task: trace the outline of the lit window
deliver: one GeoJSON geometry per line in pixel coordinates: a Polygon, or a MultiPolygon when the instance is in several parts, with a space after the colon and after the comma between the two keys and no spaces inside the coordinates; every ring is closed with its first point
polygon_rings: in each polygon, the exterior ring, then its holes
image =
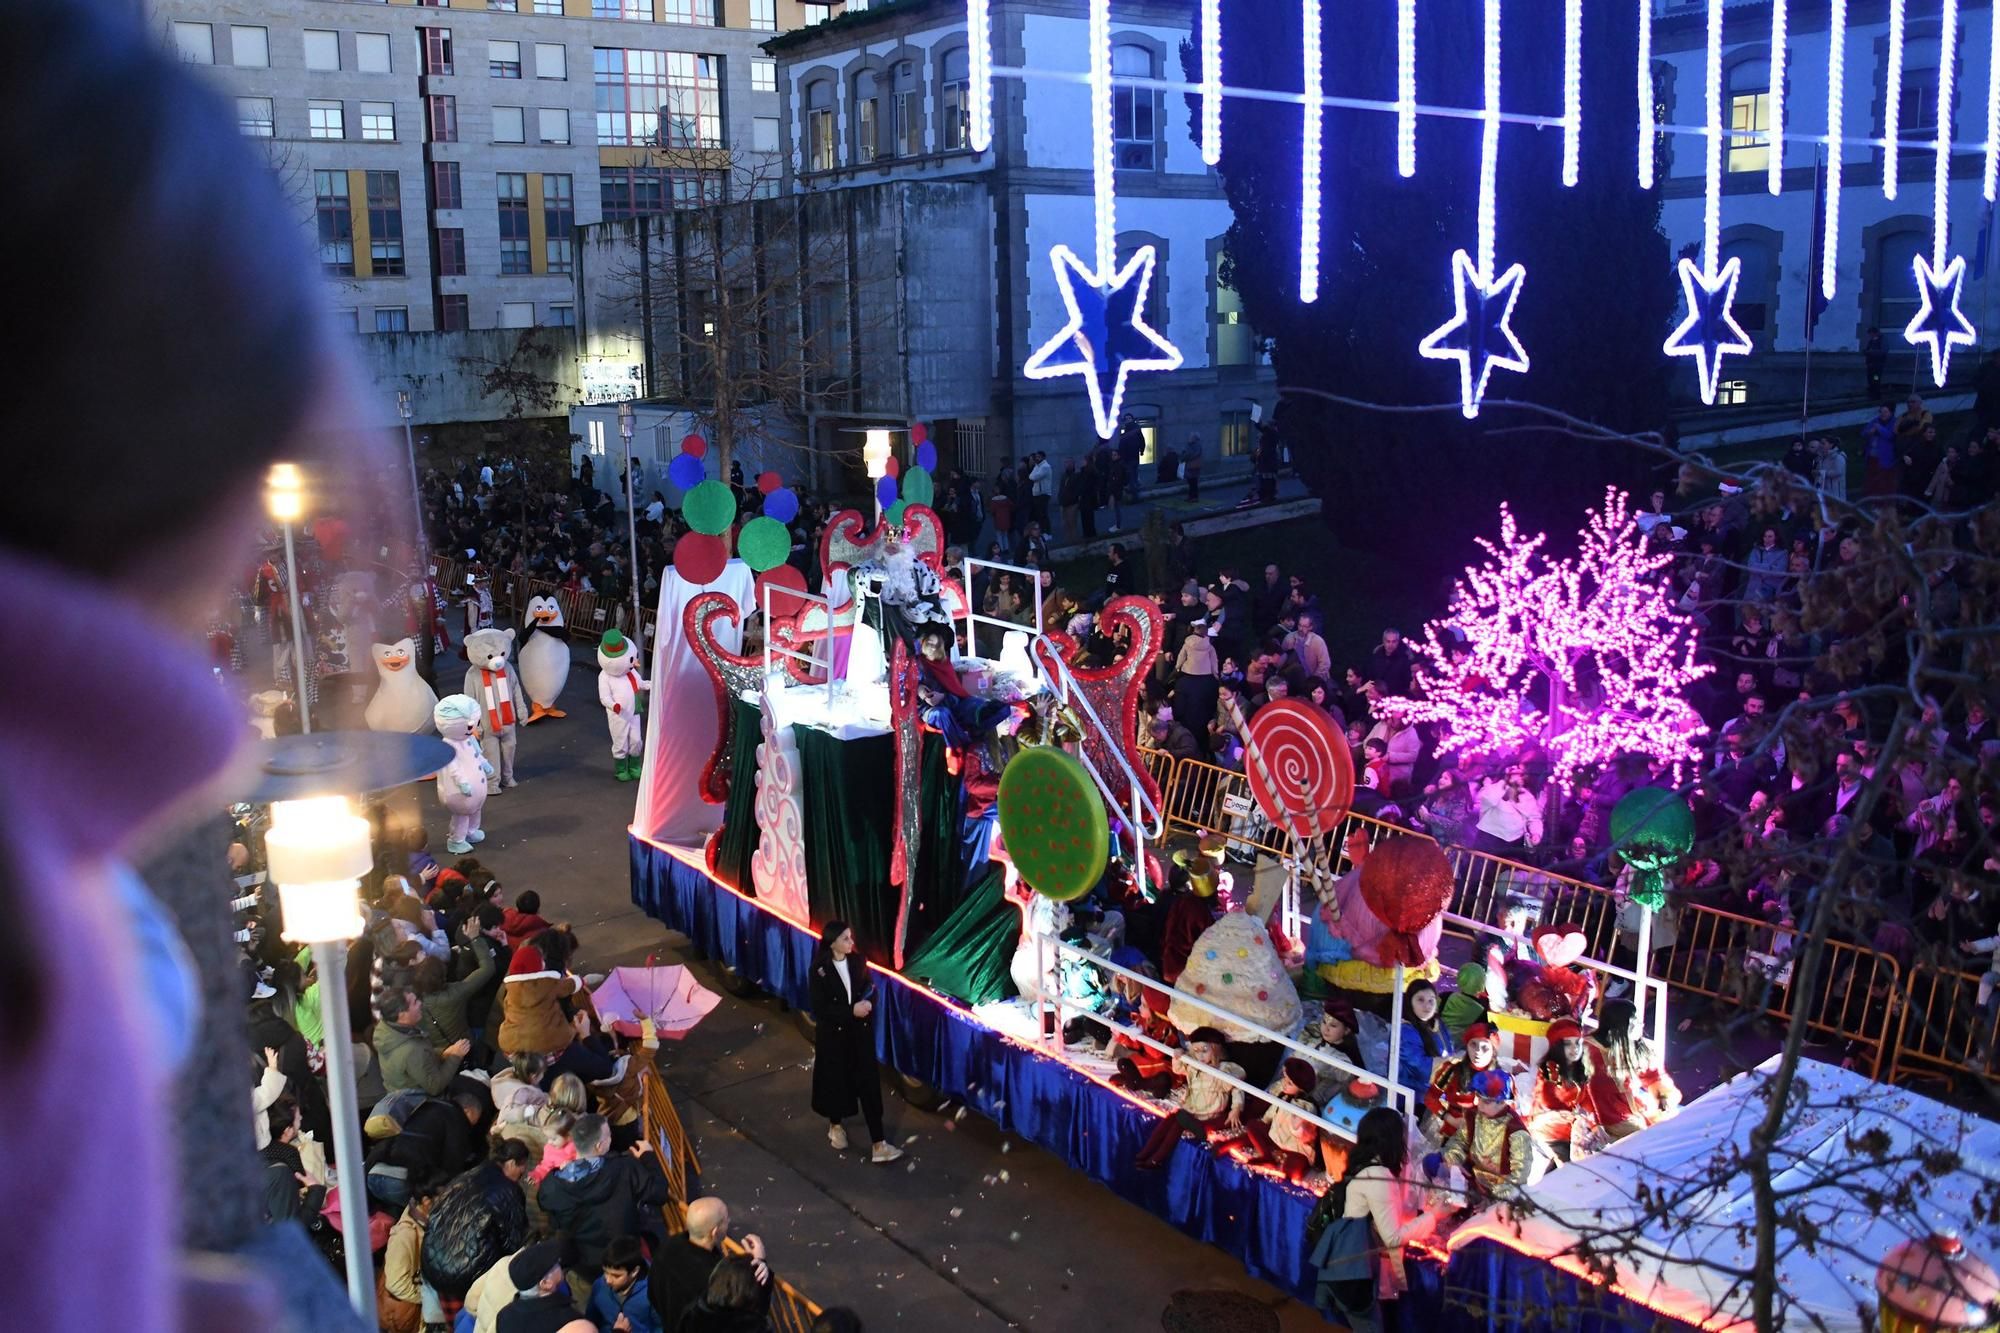
{"type": "MultiPolygon", "coordinates": [[[[1121,169],[1152,170],[1156,164],[1155,113],[1157,95],[1153,89],[1114,85],[1112,100],[1115,165],[1121,169]]],[[[1154,78],[1153,55],[1147,48],[1126,44],[1114,46],[1112,52],[1112,71],[1115,77],[1135,77],[1149,79],[1154,78]]]]}
{"type": "Polygon", "coordinates": [[[569,111],[565,108],[538,108],[538,140],[545,144],[566,144],[570,143],[569,124],[569,111]]]}
{"type": "Polygon", "coordinates": [[[524,108],[496,106],[493,110],[493,143],[525,143],[524,108]]]}
{"type": "Polygon", "coordinates": [[[376,307],[374,312],[375,318],[375,332],[380,333],[400,333],[409,331],[408,312],[407,307],[376,307]]]}
{"type": "Polygon", "coordinates": [[[230,29],[232,56],[232,63],[238,67],[269,67],[268,29],[260,26],[232,25],[230,29]]]}
{"type": "Polygon", "coordinates": [[[308,104],[310,138],[336,140],[344,138],[344,125],[343,104],[338,101],[325,102],[313,101],[308,104]]]}
{"type": "Polygon", "coordinates": [[[566,80],[566,47],[560,43],[536,43],[535,48],[535,70],[537,79],[566,80]]]}
{"type": "Polygon", "coordinates": [[[354,272],[352,216],[347,172],[338,170],[314,171],[316,218],[321,262],[325,271],[332,274],[352,276],[354,272]]]}
{"type": "Polygon", "coordinates": [[[489,77],[505,79],[521,79],[522,71],[520,44],[516,41],[488,40],[489,77]]]}
{"type": "Polygon", "coordinates": [[[362,73],[392,73],[391,42],[390,36],[384,33],[357,32],[355,36],[357,66],[362,73]]]}
{"type": "Polygon", "coordinates": [[[764,92],[768,93],[776,91],[776,61],[761,58],[751,60],[751,84],[753,92],[764,92]]]}
{"type": "Polygon", "coordinates": [[[194,22],[175,22],[172,26],[176,48],[182,60],[192,64],[214,64],[214,49],[212,26],[206,23],[194,22]]]}
{"type": "Polygon", "coordinates": [[[385,102],[363,102],[360,107],[361,115],[361,136],[364,141],[393,141],[395,137],[394,103],[385,102]]]}
{"type": "Polygon", "coordinates": [[[1251,417],[1248,410],[1221,412],[1219,435],[1219,454],[1225,458],[1245,456],[1251,454],[1251,417]]]}
{"type": "Polygon", "coordinates": [[[1730,136],[1728,142],[1727,169],[1732,172],[1765,172],[1769,167],[1772,95],[1768,86],[1769,66],[1763,61],[1744,61],[1732,70],[1730,81],[1730,136]]]}
{"type": "Polygon", "coordinates": [[[526,274],[532,272],[526,175],[521,173],[500,173],[497,178],[498,212],[502,274],[526,274]]]}
{"type": "Polygon", "coordinates": [[[337,71],[341,68],[339,49],[339,37],[337,31],[306,29],[303,35],[306,69],[316,71],[337,71]]]}
{"type": "Polygon", "coordinates": [[[1718,386],[1717,401],[1718,405],[1742,405],[1748,402],[1747,382],[1742,380],[1721,381],[1718,386]]]}
{"type": "Polygon", "coordinates": [[[271,98],[238,97],[236,101],[241,132],[250,137],[273,137],[275,132],[273,102],[271,98]]]}

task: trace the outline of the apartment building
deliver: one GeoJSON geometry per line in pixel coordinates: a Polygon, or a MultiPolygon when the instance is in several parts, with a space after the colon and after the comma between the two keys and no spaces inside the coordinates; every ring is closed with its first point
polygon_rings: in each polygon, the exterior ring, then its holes
{"type": "MultiPolygon", "coordinates": [[[[1962,309],[1979,329],[1983,346],[1993,347],[2000,261],[1981,185],[1994,9],[1986,0],[1965,0],[1954,51],[1944,51],[1939,0],[1908,3],[1897,111],[1898,187],[1892,200],[1884,189],[1890,39],[1888,0],[1849,0],[1838,128],[1843,140],[1835,296],[1806,330],[1818,288],[1819,224],[1828,149],[1810,139],[1827,134],[1830,7],[1826,0],[1794,0],[1788,5],[1783,86],[1774,88],[1770,0],[1731,0],[1725,10],[1722,82],[1726,131],[1720,236],[1723,254],[1743,264],[1735,310],[1756,351],[1727,362],[1719,403],[1746,409],[1797,408],[1809,390],[1814,405],[1855,398],[1866,390],[1860,349],[1870,328],[1880,328],[1889,353],[1884,395],[1931,390],[1930,358],[1905,342],[1902,332],[1919,308],[1911,261],[1931,246],[1935,132],[1940,75],[1948,60],[1955,76],[1949,189],[1951,250],[1968,261],[1962,309]],[[1773,155],[1781,167],[1779,193],[1768,190],[1773,155]],[[1786,141],[1772,142],[1781,98],[1786,141]]],[[[1700,126],[1705,115],[1706,0],[1656,0],[1653,39],[1654,81],[1662,124],[1700,126]]],[[[1670,132],[1660,140],[1662,224],[1676,253],[1701,242],[1705,161],[1700,137],[1670,132]]],[[[1969,383],[1982,358],[1962,350],[1952,361],[1952,381],[1969,383]]],[[[1694,398],[1694,371],[1682,363],[1678,394],[1694,398]]]]}
{"type": "Polygon", "coordinates": [[[777,154],[781,125],[775,63],[758,45],[775,34],[839,12],[839,6],[795,0],[149,0],[162,39],[234,101],[243,133],[263,141],[317,248],[338,313],[358,332],[391,334],[574,325],[575,228],[727,198],[748,160],[777,154]]]}

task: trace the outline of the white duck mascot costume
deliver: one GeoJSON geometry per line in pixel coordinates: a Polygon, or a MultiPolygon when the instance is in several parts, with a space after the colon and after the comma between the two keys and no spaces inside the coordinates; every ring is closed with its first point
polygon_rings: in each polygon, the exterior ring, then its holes
{"type": "Polygon", "coordinates": [[[544,717],[562,718],[567,714],[555,706],[570,672],[571,652],[566,635],[564,618],[557,600],[549,595],[529,598],[524,618],[528,627],[528,637],[517,652],[517,666],[521,684],[530,705],[530,712],[521,725],[530,724],[544,717]]]}
{"type": "Polygon", "coordinates": [[[621,782],[637,780],[641,773],[644,745],[640,693],[651,688],[638,672],[639,647],[615,628],[606,630],[601,638],[597,656],[600,667],[598,693],[607,718],[616,779],[621,782]]]}
{"type": "Polygon", "coordinates": [[[413,638],[404,638],[394,644],[372,643],[370,652],[380,679],[378,688],[365,709],[364,718],[370,730],[415,734],[434,730],[433,711],[438,701],[435,692],[414,668],[415,646],[413,638]]]}

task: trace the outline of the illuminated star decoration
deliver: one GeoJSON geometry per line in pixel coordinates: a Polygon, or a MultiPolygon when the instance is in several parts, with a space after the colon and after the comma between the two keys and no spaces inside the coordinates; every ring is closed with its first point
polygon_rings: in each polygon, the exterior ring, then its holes
{"type": "Polygon", "coordinates": [[[1483,282],[1471,257],[1461,249],[1453,257],[1456,311],[1454,317],[1424,338],[1418,348],[1425,358],[1458,360],[1460,373],[1462,412],[1467,419],[1476,417],[1493,368],[1522,372],[1529,370],[1529,357],[1509,323],[1526,274],[1522,264],[1514,264],[1490,284],[1483,282]]]}
{"type": "Polygon", "coordinates": [[[1133,371],[1172,370],[1183,365],[1180,351],[1144,321],[1144,307],[1156,258],[1152,246],[1140,246],[1108,282],[1100,281],[1067,246],[1056,245],[1050,253],[1069,319],[1063,329],[1026,360],[1021,373],[1034,380],[1076,375],[1086,379],[1098,436],[1108,440],[1114,435],[1127,377],[1133,371]]]}
{"type": "Polygon", "coordinates": [[[1672,333],[1663,348],[1668,356],[1696,357],[1703,403],[1714,403],[1724,354],[1749,354],[1752,350],[1751,340],[1734,318],[1732,308],[1740,273],[1740,258],[1730,257],[1712,278],[1705,275],[1692,258],[1683,258],[1678,265],[1688,309],[1686,318],[1672,333]]]}
{"type": "Polygon", "coordinates": [[[1905,330],[1904,337],[1913,345],[1929,344],[1935,384],[1941,387],[1946,383],[1952,345],[1972,345],[1977,341],[1975,328],[1959,308],[1964,270],[1964,257],[1955,255],[1941,270],[1934,270],[1926,257],[1918,254],[1913,265],[1921,306],[1905,330]]]}

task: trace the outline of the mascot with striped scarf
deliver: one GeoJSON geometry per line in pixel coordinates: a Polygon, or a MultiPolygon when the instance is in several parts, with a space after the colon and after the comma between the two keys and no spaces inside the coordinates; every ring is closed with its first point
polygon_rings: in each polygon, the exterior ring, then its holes
{"type": "Polygon", "coordinates": [[[514,771],[517,729],[529,714],[522,687],[508,659],[516,634],[516,630],[479,629],[466,635],[463,647],[469,663],[462,692],[479,704],[484,720],[482,746],[489,765],[488,794],[517,785],[514,771]]]}

